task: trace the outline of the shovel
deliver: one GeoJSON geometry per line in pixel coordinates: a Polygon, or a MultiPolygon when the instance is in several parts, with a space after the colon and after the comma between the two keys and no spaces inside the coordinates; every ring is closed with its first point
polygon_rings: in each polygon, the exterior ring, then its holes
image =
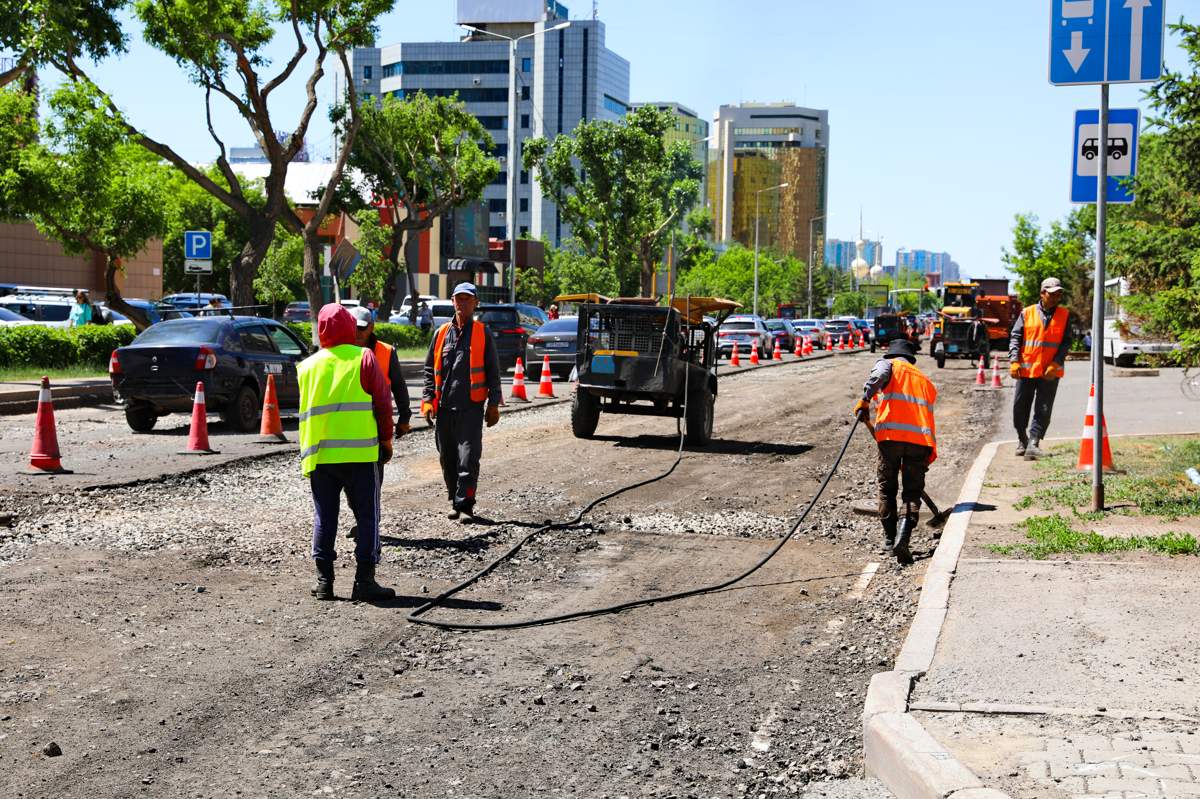
{"type": "MultiPolygon", "coordinates": [[[[953,507],[949,508],[944,511],[940,510],[927,492],[922,491],[922,499],[929,508],[933,515],[926,524],[933,529],[939,529],[943,527],[953,511],[953,507]]],[[[874,425],[868,420],[864,420],[864,424],[874,438],[875,432],[874,425]]],[[[878,515],[877,512],[872,511],[863,515],[878,515]]]]}

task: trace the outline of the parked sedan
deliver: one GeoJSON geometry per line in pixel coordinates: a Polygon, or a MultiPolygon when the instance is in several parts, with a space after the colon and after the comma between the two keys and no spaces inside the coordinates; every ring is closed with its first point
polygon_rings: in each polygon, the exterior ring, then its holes
{"type": "Polygon", "coordinates": [[[285,308],[282,315],[282,321],[286,323],[298,323],[311,321],[310,303],[306,301],[300,301],[296,302],[290,302],[285,308]]]}
{"type": "Polygon", "coordinates": [[[781,318],[765,320],[765,325],[771,333],[773,338],[772,347],[776,344],[789,354],[794,350],[797,333],[791,320],[781,318]]]}
{"type": "Polygon", "coordinates": [[[252,432],[258,424],[262,399],[268,375],[274,375],[280,408],[298,408],[299,390],[296,366],[308,353],[308,348],[286,326],[274,320],[239,316],[217,316],[163,321],[142,332],[131,344],[113,351],[109,367],[114,393],[124,401],[126,418],[131,430],[148,433],[161,415],[191,412],[196,383],[204,384],[207,410],[219,412],[224,422],[239,432],[252,432]]]}
{"type": "Polygon", "coordinates": [[[800,319],[792,321],[793,326],[801,336],[807,335],[811,338],[811,342],[814,349],[826,349],[827,341],[828,337],[822,320],[814,319],[800,319]]]}
{"type": "Polygon", "coordinates": [[[515,367],[516,358],[525,356],[528,339],[541,325],[540,321],[528,315],[517,306],[512,304],[482,304],[477,307],[475,318],[486,324],[496,346],[501,369],[505,370],[515,367]]]}
{"type": "Polygon", "coordinates": [[[546,322],[528,339],[525,358],[527,379],[539,381],[545,356],[549,357],[552,376],[561,379],[568,379],[576,364],[578,317],[568,316],[546,322]]]}
{"type": "Polygon", "coordinates": [[[848,347],[852,343],[850,335],[851,323],[845,320],[829,320],[824,323],[828,338],[830,348],[836,348],[844,341],[848,347]]]}
{"type": "Polygon", "coordinates": [[[10,327],[30,325],[36,324],[36,322],[6,308],[0,306],[0,327],[10,327]]]}
{"type": "Polygon", "coordinates": [[[738,345],[739,357],[749,357],[753,343],[757,343],[760,358],[770,354],[768,346],[772,341],[772,337],[761,317],[750,315],[729,316],[720,326],[718,336],[718,357],[731,357],[734,344],[738,345]]]}

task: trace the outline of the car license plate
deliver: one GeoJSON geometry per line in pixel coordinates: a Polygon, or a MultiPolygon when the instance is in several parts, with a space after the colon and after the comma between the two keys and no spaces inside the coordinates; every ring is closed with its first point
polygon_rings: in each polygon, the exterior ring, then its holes
{"type": "Polygon", "coordinates": [[[565,349],[570,347],[571,342],[563,341],[557,341],[553,342],[546,342],[543,346],[549,349],[565,349]]]}

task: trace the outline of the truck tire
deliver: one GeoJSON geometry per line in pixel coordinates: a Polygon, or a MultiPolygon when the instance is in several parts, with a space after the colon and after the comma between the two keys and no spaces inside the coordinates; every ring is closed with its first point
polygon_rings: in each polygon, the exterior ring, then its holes
{"type": "Polygon", "coordinates": [[[871,341],[870,347],[870,351],[871,353],[875,353],[877,348],[877,345],[875,340],[874,337],[871,341]]]}
{"type": "Polygon", "coordinates": [[[946,357],[944,350],[939,353],[936,353],[934,357],[936,358],[937,363],[937,367],[940,369],[945,367],[946,357]]]}
{"type": "Polygon", "coordinates": [[[248,384],[242,384],[229,403],[220,413],[222,421],[237,432],[246,433],[254,432],[259,423],[259,417],[261,410],[257,393],[248,384]]]}
{"type": "Polygon", "coordinates": [[[706,387],[693,393],[688,403],[686,419],[686,433],[685,440],[687,444],[702,446],[707,444],[711,441],[713,424],[714,408],[714,397],[711,391],[706,387]]]}
{"type": "Polygon", "coordinates": [[[585,439],[591,439],[597,427],[600,414],[600,399],[582,388],[575,391],[572,403],[571,418],[572,431],[575,437],[585,439]]]}
{"type": "Polygon", "coordinates": [[[150,432],[155,426],[158,416],[152,405],[138,403],[140,404],[130,404],[125,407],[125,415],[128,425],[132,431],[142,433],[150,432]]]}

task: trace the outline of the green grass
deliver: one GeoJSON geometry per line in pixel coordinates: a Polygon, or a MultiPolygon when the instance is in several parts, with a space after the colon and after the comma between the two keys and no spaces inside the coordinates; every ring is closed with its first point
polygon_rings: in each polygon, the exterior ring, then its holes
{"type": "Polygon", "coordinates": [[[1053,554],[1070,553],[1108,553],[1141,550],[1170,555],[1200,555],[1200,545],[1193,535],[1170,532],[1158,536],[1107,537],[1092,531],[1080,531],[1075,529],[1071,520],[1059,514],[1033,517],[1021,523],[1029,543],[989,547],[994,553],[1005,555],[1023,555],[1036,559],[1043,559],[1053,554]]]}
{"type": "Polygon", "coordinates": [[[77,365],[60,368],[18,367],[0,368],[0,382],[38,380],[43,376],[48,376],[52,383],[57,379],[100,378],[108,377],[107,371],[91,365],[77,365]]]}
{"type": "Polygon", "coordinates": [[[428,347],[421,347],[417,348],[396,348],[397,357],[401,360],[424,360],[428,352],[428,347]]]}
{"type": "MultiPolygon", "coordinates": [[[[1105,504],[1128,513],[1131,505],[1141,514],[1175,519],[1200,515],[1200,492],[1183,473],[1188,467],[1200,464],[1200,439],[1160,438],[1113,439],[1114,462],[1122,473],[1107,473],[1105,479],[1105,504]]],[[[1071,510],[1077,517],[1096,520],[1097,514],[1083,514],[1078,509],[1090,506],[1092,494],[1090,473],[1075,471],[1079,447],[1076,443],[1056,446],[1050,450],[1056,457],[1039,460],[1036,464],[1036,490],[1014,504],[1017,509],[1071,510]]]]}

